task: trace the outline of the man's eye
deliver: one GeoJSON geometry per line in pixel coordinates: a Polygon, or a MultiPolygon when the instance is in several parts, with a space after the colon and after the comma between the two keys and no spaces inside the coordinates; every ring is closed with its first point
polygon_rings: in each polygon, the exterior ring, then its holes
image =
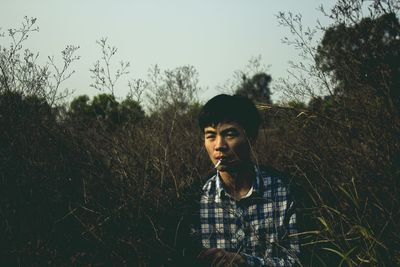
{"type": "Polygon", "coordinates": [[[235,137],[239,134],[238,133],[233,131],[230,131],[226,133],[226,136],[229,137],[235,137]]]}
{"type": "Polygon", "coordinates": [[[208,139],[214,139],[215,137],[215,135],[211,134],[205,136],[207,140],[208,139]]]}

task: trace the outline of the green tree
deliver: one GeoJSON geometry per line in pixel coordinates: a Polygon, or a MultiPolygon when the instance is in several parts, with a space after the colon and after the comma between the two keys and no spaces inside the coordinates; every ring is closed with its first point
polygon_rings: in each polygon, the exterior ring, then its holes
{"type": "Polygon", "coordinates": [[[394,13],[389,13],[376,18],[364,18],[358,23],[347,26],[344,22],[327,29],[321,43],[318,47],[316,58],[317,65],[322,71],[332,74],[337,85],[334,89],[336,94],[343,95],[358,95],[363,92],[368,94],[368,90],[373,95],[386,100],[392,111],[396,109],[399,103],[400,97],[400,25],[399,20],[394,13]]]}
{"type": "Polygon", "coordinates": [[[145,118],[145,114],[142,108],[138,102],[132,99],[128,98],[126,98],[126,99],[122,101],[118,107],[119,119],[123,122],[136,123],[144,119],[145,118]]]}
{"type": "Polygon", "coordinates": [[[272,104],[271,97],[270,87],[269,86],[272,79],[271,76],[265,73],[257,73],[250,79],[243,75],[243,79],[242,83],[236,91],[235,94],[246,96],[256,102],[260,102],[270,104],[272,104]]]}
{"type": "Polygon", "coordinates": [[[98,120],[117,122],[118,118],[118,108],[119,104],[116,100],[114,96],[110,94],[100,94],[96,96],[95,95],[91,103],[91,109],[95,116],[98,120]]]}
{"type": "Polygon", "coordinates": [[[87,95],[82,95],[73,99],[70,104],[70,113],[74,115],[75,116],[87,116],[91,113],[90,109],[89,98],[87,95]]]}
{"type": "MultiPolygon", "coordinates": [[[[399,95],[399,66],[400,36],[398,15],[400,8],[397,1],[388,0],[382,1],[340,0],[327,13],[321,9],[332,21],[328,28],[320,25],[313,29],[303,27],[300,15],[280,13],[279,17],[281,24],[289,27],[294,38],[284,38],[285,42],[294,46],[302,58],[300,62],[291,64],[290,72],[292,80],[286,80],[283,87],[293,99],[309,98],[308,109],[303,111],[287,110],[275,121],[279,126],[278,145],[270,146],[281,151],[272,153],[271,161],[276,160],[276,155],[284,156],[276,161],[296,175],[302,191],[299,226],[303,231],[303,263],[307,266],[338,266],[344,264],[351,266],[399,266],[399,248],[400,240],[397,234],[400,214],[396,208],[400,202],[398,191],[400,124],[398,113],[399,95]],[[320,32],[323,39],[316,40],[320,32]]],[[[273,110],[270,114],[276,117],[279,113],[273,110]]]]}
{"type": "Polygon", "coordinates": [[[87,95],[78,96],[70,103],[69,114],[70,118],[77,121],[88,123],[101,123],[102,125],[111,126],[123,125],[129,123],[135,124],[144,119],[145,114],[142,108],[138,102],[130,98],[127,98],[120,103],[116,100],[114,96],[110,94],[100,94],[93,97],[92,102],[87,95]]]}

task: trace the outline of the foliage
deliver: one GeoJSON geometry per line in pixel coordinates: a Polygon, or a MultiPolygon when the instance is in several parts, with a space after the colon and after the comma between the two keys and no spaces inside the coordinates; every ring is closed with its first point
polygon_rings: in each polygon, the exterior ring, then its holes
{"type": "Polygon", "coordinates": [[[90,69],[91,75],[93,82],[90,86],[100,91],[106,90],[114,97],[116,83],[119,81],[122,76],[129,74],[128,68],[130,67],[130,62],[120,61],[119,66],[114,73],[111,68],[112,68],[112,60],[118,50],[115,46],[112,46],[107,43],[107,38],[103,38],[97,41],[97,43],[101,49],[101,61],[97,60],[94,64],[92,69],[90,69]]]}
{"type": "MultiPolygon", "coordinates": [[[[196,119],[201,106],[196,97],[199,91],[197,71],[190,65],[163,71],[157,66],[150,69],[148,80],[131,80],[127,86],[132,90],[125,99],[119,100],[114,93],[120,77],[127,74],[127,67],[115,73],[109,67],[117,50],[100,41],[103,57],[92,69],[93,84],[106,92],[92,98],[77,96],[61,115],[53,96],[63,79],[50,86],[51,62],[42,68],[29,58],[25,61],[19,53],[24,37],[33,29],[34,20],[27,20],[20,29],[11,32],[15,38],[9,49],[2,47],[0,55],[0,185],[2,197],[0,203],[0,265],[9,266],[163,266],[190,265],[194,262],[182,262],[182,254],[190,249],[191,244],[185,237],[186,217],[192,215],[200,188],[212,167],[204,150],[196,119]],[[147,106],[147,114],[142,111],[142,104],[147,106]]],[[[298,39],[293,42],[308,59],[292,66],[300,68],[304,75],[281,86],[296,84],[286,96],[292,95],[291,101],[279,106],[265,100],[257,104],[264,121],[254,155],[257,163],[270,165],[288,173],[290,185],[297,201],[303,265],[308,266],[392,266],[400,264],[399,207],[400,121],[397,112],[398,95],[398,63],[394,60],[398,55],[398,19],[392,1],[374,1],[369,18],[359,17],[362,1],[339,1],[329,14],[336,23],[325,29],[322,41],[314,44],[307,41],[314,29],[295,28],[301,17],[281,15],[281,22],[289,27],[298,39]],[[309,96],[308,105],[304,104],[303,92],[309,96]],[[337,47],[343,48],[340,53],[334,53],[337,47]],[[360,41],[371,35],[369,42],[360,41]]],[[[254,90],[259,81],[269,77],[255,60],[254,69],[242,71],[227,88],[237,90],[240,86],[254,90]]],[[[69,72],[61,70],[54,75],[60,77],[69,72]]],[[[75,57],[66,52],[65,62],[75,57]]]]}
{"type": "Polygon", "coordinates": [[[245,96],[251,99],[255,102],[260,102],[268,104],[272,104],[271,98],[271,94],[270,90],[269,85],[272,79],[271,76],[265,73],[257,73],[253,77],[249,79],[244,75],[242,83],[235,93],[239,95],[245,96]]]}
{"type": "MultiPolygon", "coordinates": [[[[16,92],[3,92],[0,97],[0,179],[2,196],[0,209],[1,217],[1,247],[0,262],[2,266],[28,265],[32,266],[49,265],[64,265],[68,259],[68,255],[74,247],[78,248],[84,244],[78,222],[69,219],[63,220],[63,216],[70,213],[82,199],[82,176],[85,172],[83,167],[89,160],[81,149],[63,128],[59,126],[50,106],[45,99],[34,96],[24,96],[16,92]]],[[[100,170],[97,165],[96,170],[100,170]]]]}
{"type": "Polygon", "coordinates": [[[392,266],[398,263],[400,240],[396,234],[400,214],[395,207],[399,205],[398,188],[399,144],[398,131],[393,131],[388,121],[379,116],[374,118],[368,115],[361,117],[348,110],[342,110],[336,106],[325,105],[320,109],[303,109],[272,106],[267,113],[267,117],[272,117],[276,128],[264,130],[260,139],[264,140],[257,149],[258,155],[263,155],[259,162],[267,162],[279,169],[284,169],[294,177],[292,181],[299,207],[299,222],[303,263],[310,266],[332,265],[336,266],[343,260],[350,266],[365,264],[376,266],[392,266]]]}
{"type": "MultiPolygon", "coordinates": [[[[60,91],[60,85],[74,73],[69,71],[70,64],[79,59],[75,54],[79,47],[71,45],[67,46],[62,52],[63,65],[60,67],[56,65],[54,57],[48,57],[49,61],[43,66],[36,64],[40,54],[32,52],[28,49],[23,49],[23,45],[30,34],[39,30],[35,27],[36,19],[25,17],[21,27],[16,29],[8,29],[8,35],[11,40],[10,47],[0,46],[0,92],[18,92],[25,95],[32,95],[39,96],[46,99],[52,106],[70,94],[69,90],[60,91]]],[[[0,37],[4,38],[4,34],[0,34],[0,37]]]]}
{"type": "Polygon", "coordinates": [[[222,93],[229,94],[234,94],[238,91],[242,91],[244,86],[250,91],[249,94],[254,94],[255,92],[258,97],[265,97],[269,98],[271,93],[270,92],[269,84],[272,79],[268,74],[269,66],[263,64],[263,60],[260,54],[259,56],[253,57],[250,58],[245,66],[241,69],[235,70],[232,78],[227,80],[224,84],[217,86],[217,90],[222,93]],[[256,77],[254,81],[252,77],[256,77]]]}
{"type": "Polygon", "coordinates": [[[119,125],[124,125],[128,123],[133,124],[138,123],[144,119],[145,115],[143,110],[139,103],[129,98],[127,98],[120,103],[116,100],[114,96],[110,94],[99,94],[90,101],[89,97],[86,95],[79,96],[72,100],[68,114],[69,118],[78,122],[88,124],[94,127],[96,124],[100,126],[106,127],[109,129],[113,129],[119,125]]]}
{"type": "Polygon", "coordinates": [[[324,72],[332,74],[337,84],[335,88],[335,94],[339,94],[349,96],[359,96],[361,93],[366,95],[371,94],[386,100],[390,111],[396,113],[400,97],[400,56],[399,52],[400,42],[400,24],[398,19],[394,13],[389,13],[375,19],[369,18],[365,18],[355,25],[347,26],[343,23],[332,27],[327,30],[317,52],[316,59],[317,66],[324,72]]]}
{"type": "Polygon", "coordinates": [[[332,95],[333,93],[331,77],[330,77],[315,65],[317,47],[320,42],[318,38],[318,34],[326,30],[320,25],[316,28],[304,27],[301,14],[297,14],[280,12],[277,16],[278,22],[282,26],[289,28],[291,35],[290,37],[284,37],[282,41],[283,43],[294,47],[297,51],[301,59],[297,62],[293,61],[289,61],[288,77],[284,79],[279,79],[277,84],[275,85],[275,89],[283,94],[284,98],[288,101],[306,102],[311,98],[321,95],[332,95]]]}
{"type": "Polygon", "coordinates": [[[166,109],[175,108],[184,111],[188,109],[190,104],[196,102],[197,96],[201,89],[198,84],[198,71],[192,66],[186,66],[178,67],[172,70],[166,70],[162,73],[158,65],[154,65],[149,71],[149,80],[147,89],[148,91],[147,95],[150,113],[156,113],[161,112],[166,109]]]}
{"type": "MultiPolygon", "coordinates": [[[[335,22],[328,28],[321,27],[325,35],[318,45],[312,42],[315,30],[302,30],[300,16],[280,14],[281,22],[290,28],[297,39],[285,42],[296,46],[307,60],[308,64],[294,63],[292,73],[297,73],[294,88],[299,88],[303,91],[291,90],[288,94],[297,94],[299,100],[306,91],[311,98],[307,109],[274,108],[270,110],[277,128],[275,132],[265,132],[275,145],[270,160],[293,174],[297,178],[292,182],[298,185],[301,192],[308,192],[299,196],[301,208],[300,216],[301,236],[303,240],[303,263],[314,266],[327,265],[349,265],[395,266],[399,264],[400,239],[396,233],[400,214],[395,208],[400,202],[398,194],[399,182],[399,120],[397,107],[399,86],[398,81],[399,22],[394,1],[375,1],[369,7],[370,17],[362,17],[366,3],[362,1],[338,1],[329,15],[335,22]],[[319,96],[317,92],[326,92],[319,96]]],[[[292,82],[286,81],[283,85],[290,86],[292,82]]]]}

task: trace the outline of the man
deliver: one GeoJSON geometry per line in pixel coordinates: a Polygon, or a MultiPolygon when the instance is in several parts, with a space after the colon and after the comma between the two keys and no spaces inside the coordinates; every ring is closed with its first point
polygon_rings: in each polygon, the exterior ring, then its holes
{"type": "Polygon", "coordinates": [[[254,104],[247,98],[240,96],[232,96],[221,94],[208,101],[202,109],[199,116],[199,126],[203,132],[204,144],[210,158],[216,169],[215,173],[204,185],[200,203],[200,222],[196,232],[199,236],[203,250],[198,256],[198,260],[207,266],[291,266],[298,262],[299,247],[296,228],[296,218],[293,203],[281,178],[272,172],[267,172],[252,162],[252,147],[255,143],[257,137],[260,121],[259,114],[254,104]]]}

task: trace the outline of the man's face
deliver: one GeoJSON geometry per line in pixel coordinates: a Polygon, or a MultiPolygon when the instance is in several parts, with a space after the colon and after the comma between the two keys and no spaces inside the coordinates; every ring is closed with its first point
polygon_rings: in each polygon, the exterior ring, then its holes
{"type": "Polygon", "coordinates": [[[232,122],[222,122],[214,126],[209,126],[204,129],[204,141],[205,147],[211,160],[214,165],[221,159],[223,160],[219,165],[218,170],[222,172],[223,171],[235,170],[251,163],[250,152],[250,142],[243,128],[238,123],[232,122]]]}

